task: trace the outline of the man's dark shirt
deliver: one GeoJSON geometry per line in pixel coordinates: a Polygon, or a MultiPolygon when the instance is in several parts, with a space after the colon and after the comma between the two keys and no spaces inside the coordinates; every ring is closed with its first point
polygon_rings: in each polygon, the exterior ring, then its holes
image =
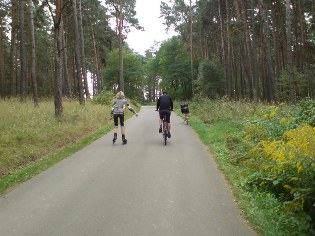
{"type": "Polygon", "coordinates": [[[162,110],[173,110],[173,103],[172,98],[168,95],[163,95],[161,96],[160,96],[157,102],[157,104],[156,109],[161,111],[162,110]]]}

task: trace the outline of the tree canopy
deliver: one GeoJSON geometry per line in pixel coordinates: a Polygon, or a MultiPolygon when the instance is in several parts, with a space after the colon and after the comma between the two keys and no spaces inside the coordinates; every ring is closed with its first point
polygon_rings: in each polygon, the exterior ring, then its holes
{"type": "Polygon", "coordinates": [[[162,90],[167,89],[175,98],[186,99],[192,98],[199,93],[210,98],[224,96],[232,99],[245,99],[272,102],[288,101],[293,102],[303,98],[315,96],[315,2],[311,0],[272,0],[268,1],[258,0],[188,0],[178,0],[162,1],[160,8],[166,29],[174,28],[178,35],[161,43],[159,48],[149,49],[144,57],[138,55],[128,48],[126,37],[132,27],[142,30],[136,17],[135,0],[123,1],[119,0],[101,1],[79,0],[67,0],[57,1],[47,0],[31,1],[3,0],[0,5],[0,98],[19,96],[23,101],[25,97],[33,97],[36,104],[36,97],[54,96],[57,113],[62,113],[62,97],[77,98],[81,104],[90,97],[89,83],[92,82],[92,96],[98,93],[103,87],[115,91],[117,82],[117,70],[122,69],[127,95],[141,100],[145,98],[153,102],[162,90]],[[126,54],[122,57],[125,61],[123,66],[116,53],[119,48],[126,54]],[[123,18],[120,39],[118,27],[119,17],[123,18]]]}

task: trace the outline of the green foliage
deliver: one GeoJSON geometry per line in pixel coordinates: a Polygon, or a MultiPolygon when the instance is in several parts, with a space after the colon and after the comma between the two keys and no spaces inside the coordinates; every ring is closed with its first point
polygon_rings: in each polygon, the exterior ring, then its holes
{"type": "Polygon", "coordinates": [[[244,214],[257,229],[264,235],[313,235],[312,218],[314,222],[315,170],[314,156],[315,152],[315,129],[310,126],[303,126],[295,119],[300,107],[292,106],[265,106],[261,104],[240,102],[234,102],[223,100],[211,100],[200,98],[190,102],[190,124],[200,136],[204,143],[209,146],[220,168],[225,174],[232,185],[244,214]]]}
{"type": "Polygon", "coordinates": [[[105,88],[103,88],[101,92],[100,92],[95,96],[94,97],[93,96],[92,103],[97,104],[105,105],[110,106],[112,103],[114,95],[112,91],[109,91],[105,88]]]}
{"type": "Polygon", "coordinates": [[[162,80],[160,86],[162,90],[167,90],[172,96],[175,100],[177,98],[181,100],[191,97],[191,73],[190,58],[188,50],[186,45],[181,42],[178,38],[174,37],[173,38],[163,43],[158,53],[157,58],[159,63],[159,67],[158,74],[162,80]]]}
{"type": "Polygon", "coordinates": [[[257,137],[254,139],[257,141],[264,140],[264,138],[271,139],[276,139],[280,137],[287,131],[291,129],[299,127],[299,124],[297,123],[296,116],[297,111],[296,107],[290,106],[286,106],[284,103],[279,106],[265,106],[258,110],[255,118],[253,117],[248,127],[246,127],[248,137],[253,141],[253,137],[257,137]],[[257,136],[260,135],[261,139],[257,136]],[[249,130],[252,129],[252,131],[249,130]]]}
{"type": "MultiPolygon", "coordinates": [[[[306,71],[305,72],[301,72],[294,68],[292,73],[294,73],[292,75],[294,79],[295,89],[296,95],[298,99],[305,97],[305,95],[309,93],[309,88],[313,82],[312,81],[306,71]]],[[[278,78],[277,82],[279,93],[279,100],[282,101],[290,101],[291,99],[290,94],[289,73],[287,70],[283,70],[281,74],[279,80],[278,78]]]]}
{"type": "MultiPolygon", "coordinates": [[[[252,142],[252,148],[247,152],[244,164],[251,168],[254,172],[248,180],[249,184],[271,193],[279,199],[287,210],[293,212],[302,211],[306,213],[315,221],[315,136],[315,128],[299,123],[299,120],[295,118],[298,109],[294,107],[283,106],[270,106],[263,109],[258,114],[259,118],[254,120],[245,131],[244,139],[248,142],[252,142]]],[[[305,118],[301,120],[308,120],[309,115],[308,111],[312,110],[312,103],[304,102],[300,110],[301,117],[305,118]]]]}
{"type": "Polygon", "coordinates": [[[309,216],[302,212],[298,213],[293,213],[286,211],[280,201],[274,197],[274,195],[256,188],[252,188],[247,190],[252,194],[248,195],[244,195],[248,209],[247,215],[251,218],[254,225],[258,225],[262,235],[293,236],[304,236],[313,235],[309,225],[310,220],[309,216]]]}
{"type": "Polygon", "coordinates": [[[146,91],[146,95],[147,101],[145,102],[150,102],[154,100],[158,83],[159,78],[158,75],[159,63],[157,57],[153,57],[153,54],[149,52],[146,53],[145,62],[145,77],[143,89],[146,91]]]}
{"type": "MultiPolygon", "coordinates": [[[[129,98],[137,100],[141,100],[143,97],[142,91],[142,87],[144,79],[144,67],[142,63],[142,59],[141,56],[135,54],[129,49],[125,46],[123,55],[124,61],[124,73],[123,78],[124,76],[125,93],[129,98]]],[[[116,93],[116,89],[119,84],[119,50],[115,49],[111,54],[110,52],[107,65],[104,76],[105,80],[104,82],[108,90],[112,90],[116,93]]]]}
{"type": "Polygon", "coordinates": [[[299,103],[299,107],[300,109],[298,114],[297,119],[298,122],[308,124],[314,127],[315,127],[315,100],[313,99],[305,99],[299,103]]]}
{"type": "Polygon", "coordinates": [[[260,105],[256,103],[251,104],[249,103],[245,103],[241,101],[230,101],[223,98],[219,100],[214,100],[208,99],[204,97],[199,97],[191,102],[189,106],[192,112],[198,116],[204,123],[209,124],[220,121],[232,121],[237,122],[244,119],[245,117],[249,117],[255,114],[260,107],[260,105]]]}
{"type": "Polygon", "coordinates": [[[34,108],[33,102],[29,101],[22,103],[10,98],[10,101],[0,101],[0,141],[1,145],[0,154],[0,177],[5,176],[19,168],[26,166],[41,159],[45,159],[48,155],[55,152],[66,145],[71,144],[79,140],[86,135],[94,132],[109,124],[106,118],[110,113],[110,106],[94,105],[87,101],[84,107],[75,101],[63,100],[64,110],[64,114],[60,119],[56,120],[54,116],[54,112],[53,101],[50,100],[41,102],[38,108],[34,108]]]}
{"type": "Polygon", "coordinates": [[[209,98],[214,99],[223,96],[224,92],[224,76],[222,68],[216,63],[215,62],[208,60],[210,61],[204,61],[199,64],[199,68],[198,79],[196,82],[196,92],[204,95],[209,98]]]}

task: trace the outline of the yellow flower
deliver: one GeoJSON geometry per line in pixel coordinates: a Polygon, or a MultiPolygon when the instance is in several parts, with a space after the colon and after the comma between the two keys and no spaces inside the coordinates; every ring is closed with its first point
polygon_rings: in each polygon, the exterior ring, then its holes
{"type": "Polygon", "coordinates": [[[290,120],[285,118],[283,118],[278,122],[282,125],[289,126],[290,124],[290,120]]]}
{"type": "Polygon", "coordinates": [[[299,175],[301,173],[303,169],[303,166],[300,160],[299,162],[298,160],[297,164],[297,168],[299,175]]]}

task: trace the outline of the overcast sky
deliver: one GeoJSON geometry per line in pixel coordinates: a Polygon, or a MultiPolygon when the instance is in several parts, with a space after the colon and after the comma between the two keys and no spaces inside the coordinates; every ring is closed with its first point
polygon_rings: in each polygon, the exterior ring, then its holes
{"type": "MultiPolygon", "coordinates": [[[[159,18],[160,14],[160,4],[162,0],[136,0],[136,16],[139,21],[139,24],[144,27],[144,31],[140,31],[133,28],[131,28],[131,32],[127,36],[126,40],[131,49],[140,54],[144,55],[144,52],[149,49],[157,42],[161,42],[171,37],[176,34],[172,29],[168,34],[165,30],[166,26],[163,23],[163,19],[159,18]]],[[[105,0],[101,0],[102,3],[105,4],[105,0]]],[[[115,22],[112,23],[115,25],[115,22]]]]}
{"type": "Polygon", "coordinates": [[[143,55],[146,50],[150,49],[151,46],[153,46],[155,41],[160,42],[171,37],[174,33],[167,34],[165,31],[166,26],[162,24],[163,20],[159,18],[160,14],[160,6],[161,0],[136,0],[136,7],[137,17],[141,26],[144,27],[145,31],[138,31],[134,29],[129,33],[126,40],[131,49],[143,55]]]}

